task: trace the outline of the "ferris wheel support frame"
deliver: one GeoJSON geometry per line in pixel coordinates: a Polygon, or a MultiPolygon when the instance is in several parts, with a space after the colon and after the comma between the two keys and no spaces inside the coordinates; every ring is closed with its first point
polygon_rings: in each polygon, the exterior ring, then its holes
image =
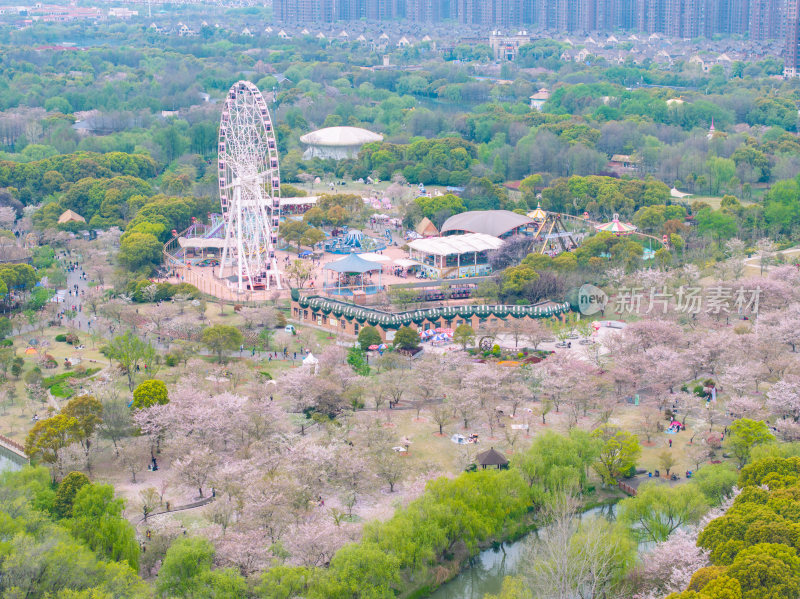
{"type": "Polygon", "coordinates": [[[257,87],[249,81],[239,81],[230,88],[221,116],[219,138],[218,163],[220,198],[224,223],[224,242],[219,265],[219,277],[222,278],[229,259],[235,263],[236,285],[239,292],[263,288],[269,290],[273,282],[278,289],[282,289],[282,276],[275,253],[280,216],[280,179],[277,146],[271,117],[265,101],[257,87]]]}

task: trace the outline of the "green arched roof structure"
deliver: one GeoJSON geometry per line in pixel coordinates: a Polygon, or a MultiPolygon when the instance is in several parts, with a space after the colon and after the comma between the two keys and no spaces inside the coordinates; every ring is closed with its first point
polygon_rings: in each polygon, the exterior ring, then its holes
{"type": "Polygon", "coordinates": [[[373,326],[379,326],[384,329],[395,329],[413,324],[418,325],[426,320],[435,321],[441,318],[448,320],[460,317],[466,319],[476,316],[483,318],[493,317],[502,318],[544,318],[557,316],[571,310],[567,302],[561,303],[545,302],[533,305],[469,305],[437,307],[394,313],[344,302],[316,295],[301,296],[298,289],[291,289],[292,299],[298,303],[301,308],[314,310],[340,318],[345,318],[373,326]]]}

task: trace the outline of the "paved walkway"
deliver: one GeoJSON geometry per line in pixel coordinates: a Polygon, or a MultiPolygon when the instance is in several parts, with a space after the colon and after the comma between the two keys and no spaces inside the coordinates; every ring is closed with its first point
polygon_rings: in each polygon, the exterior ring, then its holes
{"type": "MultiPolygon", "coordinates": [[[[762,269],[759,255],[756,255],[744,260],[745,267],[746,266],[760,270],[762,269]]],[[[800,256],[800,248],[792,248],[775,253],[779,253],[787,257],[796,257],[800,256]]],[[[765,265],[762,271],[767,272],[774,269],[777,265],[765,265]]]]}
{"type": "Polygon", "coordinates": [[[154,511],[148,515],[147,519],[143,517],[139,519],[138,524],[144,523],[148,519],[160,515],[187,510],[207,505],[215,500],[215,496],[210,496],[191,503],[173,507],[159,511],[154,511]]]}

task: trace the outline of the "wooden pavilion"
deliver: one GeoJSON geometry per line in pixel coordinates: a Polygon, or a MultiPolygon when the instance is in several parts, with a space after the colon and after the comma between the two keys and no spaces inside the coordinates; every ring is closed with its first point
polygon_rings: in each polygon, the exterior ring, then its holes
{"type": "Polygon", "coordinates": [[[509,461],[503,454],[491,447],[489,450],[477,454],[476,461],[478,465],[485,469],[492,466],[501,469],[508,467],[509,461]]]}

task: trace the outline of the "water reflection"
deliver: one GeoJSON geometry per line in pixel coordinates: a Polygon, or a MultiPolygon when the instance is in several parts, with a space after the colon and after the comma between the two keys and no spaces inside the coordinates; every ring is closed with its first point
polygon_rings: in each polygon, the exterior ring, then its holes
{"type": "MultiPolygon", "coordinates": [[[[440,587],[430,595],[430,599],[482,599],[487,592],[495,594],[500,591],[503,579],[509,575],[523,574],[525,560],[530,544],[535,543],[540,534],[546,534],[547,526],[513,542],[504,544],[496,548],[486,549],[473,558],[472,563],[453,579],[440,587]]],[[[604,505],[587,511],[581,515],[581,519],[594,515],[614,520],[617,505],[604,505]]]]}

